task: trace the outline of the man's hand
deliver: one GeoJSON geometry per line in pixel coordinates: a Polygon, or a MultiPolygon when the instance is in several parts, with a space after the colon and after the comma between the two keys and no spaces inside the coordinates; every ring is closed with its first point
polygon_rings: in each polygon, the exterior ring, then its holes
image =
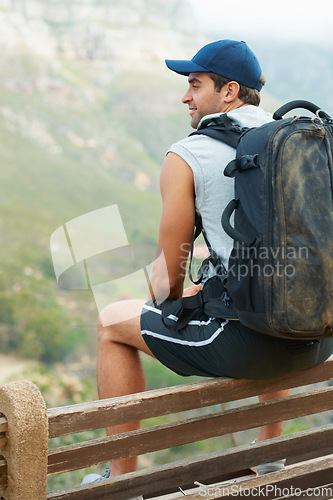
{"type": "Polygon", "coordinates": [[[193,285],[184,289],[183,294],[182,296],[185,297],[196,295],[203,287],[199,284],[200,285],[193,285]]]}

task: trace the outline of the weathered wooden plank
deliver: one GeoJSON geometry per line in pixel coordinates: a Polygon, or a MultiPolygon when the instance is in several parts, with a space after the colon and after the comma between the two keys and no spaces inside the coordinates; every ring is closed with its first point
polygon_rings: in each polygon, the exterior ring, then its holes
{"type": "MultiPolygon", "coordinates": [[[[290,498],[300,496],[303,490],[305,498],[320,498],[327,499],[332,498],[333,492],[333,485],[331,481],[333,474],[333,454],[329,457],[323,457],[301,464],[292,466],[284,471],[279,473],[246,480],[230,486],[216,485],[210,489],[211,495],[206,495],[207,498],[214,498],[218,499],[229,498],[255,498],[259,497],[271,500],[287,496],[290,498]]],[[[201,493],[189,495],[188,500],[201,500],[205,489],[201,487],[201,493]]]]}
{"type": "Polygon", "coordinates": [[[49,426],[49,434],[51,438],[78,432],[106,427],[111,425],[154,417],[212,405],[237,400],[283,389],[302,386],[319,382],[333,378],[333,355],[328,361],[313,369],[295,373],[278,379],[262,381],[237,380],[224,378],[207,380],[164,389],[160,389],[132,395],[52,409],[48,410],[49,426]]]}
{"type": "Polygon", "coordinates": [[[308,461],[312,459],[316,458],[320,456],[330,455],[332,451],[333,447],[331,442],[327,441],[325,445],[319,450],[316,450],[315,452],[307,450],[303,453],[300,455],[296,455],[291,458],[288,463],[290,464],[299,463],[304,461],[308,461]]]}
{"type": "Polygon", "coordinates": [[[312,393],[295,395],[284,398],[254,404],[198,417],[179,422],[165,424],[117,435],[59,448],[49,451],[49,466],[48,471],[50,475],[78,469],[120,458],[138,455],[167,448],[256,427],[271,423],[324,411],[331,409],[333,404],[333,387],[316,390],[312,393]]]}
{"type": "Polygon", "coordinates": [[[177,491],[178,486],[185,488],[192,488],[195,480],[208,485],[212,478],[217,478],[221,481],[232,478],[235,471],[239,471],[242,466],[246,468],[265,461],[269,458],[276,459],[282,456],[288,457],[293,450],[299,455],[305,449],[319,450],[328,441],[332,441],[333,435],[333,426],[326,426],[319,429],[304,431],[254,444],[216,452],[190,459],[175,462],[161,466],[158,466],[117,477],[103,484],[96,484],[87,488],[79,487],[53,492],[48,495],[48,500],[87,500],[92,498],[99,500],[110,498],[122,499],[144,494],[150,497],[177,491]]]}

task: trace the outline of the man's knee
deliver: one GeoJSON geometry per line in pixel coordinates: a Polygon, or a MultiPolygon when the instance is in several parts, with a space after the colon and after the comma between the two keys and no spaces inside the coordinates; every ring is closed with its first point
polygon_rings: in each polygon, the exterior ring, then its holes
{"type": "Polygon", "coordinates": [[[141,314],[142,306],[143,308],[144,301],[140,300],[126,300],[115,302],[110,304],[101,311],[99,315],[99,324],[104,328],[112,327],[118,325],[122,323],[126,324],[139,319],[141,314]]]}
{"type": "Polygon", "coordinates": [[[144,301],[122,301],[110,304],[100,312],[98,319],[98,344],[110,342],[114,342],[126,344],[140,349],[144,343],[141,336],[140,321],[140,314],[144,301]]]}

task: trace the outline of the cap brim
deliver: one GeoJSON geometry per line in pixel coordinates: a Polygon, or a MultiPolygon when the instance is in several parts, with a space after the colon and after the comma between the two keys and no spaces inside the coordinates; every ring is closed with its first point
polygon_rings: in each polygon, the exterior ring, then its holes
{"type": "Polygon", "coordinates": [[[168,68],[173,71],[179,74],[186,76],[187,76],[191,73],[204,72],[210,71],[205,68],[190,60],[170,60],[166,59],[165,62],[168,68]]]}

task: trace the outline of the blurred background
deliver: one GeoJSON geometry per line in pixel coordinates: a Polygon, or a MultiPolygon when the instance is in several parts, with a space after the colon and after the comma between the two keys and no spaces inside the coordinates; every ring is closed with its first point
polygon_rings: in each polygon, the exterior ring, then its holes
{"type": "MultiPolygon", "coordinates": [[[[208,0],[129,0],[121,3],[114,0],[0,0],[0,225],[1,243],[0,290],[0,382],[26,377],[37,383],[49,407],[96,399],[95,367],[96,351],[96,322],[101,300],[96,290],[106,282],[107,301],[146,296],[145,268],[152,262],[161,208],[159,193],[159,173],[165,152],[171,144],[191,132],[187,107],[180,104],[187,87],[187,79],[166,69],[164,58],[190,59],[206,43],[223,38],[245,40],[257,55],[267,80],[262,96],[262,106],[270,112],[291,99],[309,99],[332,115],[333,46],[330,1],[324,0],[317,4],[296,0],[271,3],[261,0],[253,4],[240,0],[236,3],[208,0]],[[62,250],[70,252],[74,264],[76,258],[67,230],[71,223],[92,212],[100,214],[101,232],[114,224],[104,207],[115,207],[119,210],[126,241],[111,253],[103,255],[94,270],[94,289],[88,272],[82,286],[70,272],[57,281],[54,264],[62,250]],[[65,235],[65,250],[51,238],[60,232],[65,235]]],[[[185,381],[144,357],[149,389],[177,384],[185,381]]],[[[211,450],[251,441],[252,436],[230,437],[201,445],[203,450],[211,450]]],[[[181,453],[191,455],[192,447],[184,447],[184,451],[170,449],[164,456],[143,458],[141,466],[163,462],[171,452],[178,459],[181,453]]],[[[81,224],[81,238],[93,245],[99,230],[81,224]]],[[[61,486],[76,483],[77,477],[64,478],[61,486]]],[[[301,421],[297,430],[313,424],[309,418],[301,421]]],[[[290,422],[286,431],[294,430],[295,422],[290,422]]]]}

